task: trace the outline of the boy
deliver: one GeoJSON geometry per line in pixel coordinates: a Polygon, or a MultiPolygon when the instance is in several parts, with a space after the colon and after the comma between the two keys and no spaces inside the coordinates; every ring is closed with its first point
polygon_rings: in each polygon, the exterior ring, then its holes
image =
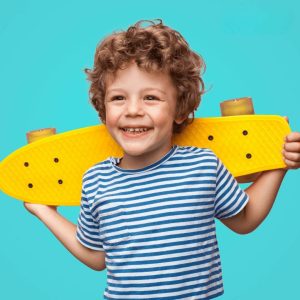
{"type": "MultiPolygon", "coordinates": [[[[89,169],[85,174],[83,180],[81,209],[77,227],[59,214],[55,207],[25,203],[26,208],[43,222],[73,255],[90,267],[96,270],[107,268],[108,284],[103,299],[211,299],[223,294],[223,287],[219,252],[216,238],[214,217],[218,218],[231,229],[241,234],[250,233],[264,220],[271,208],[286,171],[281,169],[264,172],[250,187],[243,191],[215,154],[208,149],[172,146],[172,135],[181,131],[191,120],[190,116],[199,105],[204,86],[200,73],[204,66],[202,59],[190,49],[183,36],[160,22],[143,28],[140,22],[123,32],[113,34],[102,41],[96,50],[94,68],[86,71],[91,82],[90,94],[92,102],[112,136],[124,150],[123,158],[111,157],[89,169]]],[[[288,168],[300,168],[300,133],[291,133],[286,141],[284,155],[288,168]]]]}

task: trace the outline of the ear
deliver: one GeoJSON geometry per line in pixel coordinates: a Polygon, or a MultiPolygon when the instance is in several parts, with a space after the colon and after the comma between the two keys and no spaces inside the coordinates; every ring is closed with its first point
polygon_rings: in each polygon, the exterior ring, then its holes
{"type": "Polygon", "coordinates": [[[179,125],[183,123],[186,119],[186,117],[178,116],[180,117],[175,118],[174,122],[179,125]]]}

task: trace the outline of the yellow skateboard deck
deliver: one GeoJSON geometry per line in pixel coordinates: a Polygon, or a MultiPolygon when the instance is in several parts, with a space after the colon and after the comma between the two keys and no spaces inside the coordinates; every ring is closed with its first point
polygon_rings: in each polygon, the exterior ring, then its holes
{"type": "MultiPolygon", "coordinates": [[[[44,138],[17,150],[4,159],[0,164],[0,189],[12,197],[28,202],[52,205],[80,205],[82,176],[87,169],[110,156],[121,157],[123,152],[110,136],[104,124],[70,131],[44,138]]],[[[209,148],[216,154],[235,177],[262,171],[285,167],[281,153],[284,142],[284,138],[291,130],[284,117],[268,115],[244,115],[234,116],[196,119],[183,132],[174,137],[174,144],[209,148]]]]}

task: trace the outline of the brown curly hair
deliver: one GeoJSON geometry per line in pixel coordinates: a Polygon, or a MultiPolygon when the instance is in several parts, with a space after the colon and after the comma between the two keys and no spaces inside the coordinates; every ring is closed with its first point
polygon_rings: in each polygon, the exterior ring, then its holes
{"type": "Polygon", "coordinates": [[[205,65],[201,56],[191,50],[188,44],[180,33],[164,25],[161,19],[150,21],[141,20],[134,25],[129,27],[127,31],[115,32],[104,39],[97,47],[94,59],[94,65],[92,69],[85,68],[88,80],[91,82],[89,93],[91,102],[97,111],[102,122],[105,123],[105,105],[104,101],[105,97],[107,76],[112,75],[114,76],[119,69],[123,69],[134,61],[140,69],[145,70],[150,72],[159,70],[169,74],[177,91],[176,118],[185,118],[184,122],[177,125],[174,121],[173,132],[178,134],[188,124],[192,122],[194,117],[194,112],[200,104],[201,96],[204,92],[204,83],[201,76],[205,69],[205,65]],[[150,22],[149,27],[141,27],[144,22],[150,22]]]}

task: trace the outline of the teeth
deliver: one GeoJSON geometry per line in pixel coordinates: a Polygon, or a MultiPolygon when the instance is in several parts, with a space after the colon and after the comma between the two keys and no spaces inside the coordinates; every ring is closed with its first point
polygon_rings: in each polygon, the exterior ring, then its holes
{"type": "Polygon", "coordinates": [[[147,128],[123,128],[124,131],[129,132],[144,132],[148,130],[147,128]]]}

